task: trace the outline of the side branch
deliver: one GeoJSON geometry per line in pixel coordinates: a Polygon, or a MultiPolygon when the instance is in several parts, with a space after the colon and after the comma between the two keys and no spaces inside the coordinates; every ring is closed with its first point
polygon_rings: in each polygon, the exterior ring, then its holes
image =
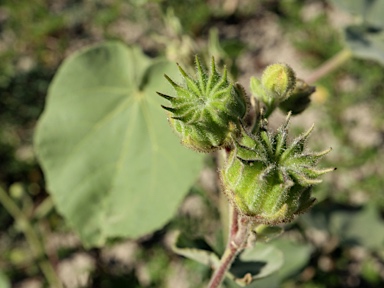
{"type": "Polygon", "coordinates": [[[216,288],[220,286],[224,279],[226,274],[237,255],[246,247],[247,241],[250,231],[250,221],[246,218],[239,215],[236,209],[233,209],[232,217],[230,225],[231,225],[229,235],[229,237],[226,249],[220,261],[219,265],[212,276],[208,286],[210,288],[216,288]]]}

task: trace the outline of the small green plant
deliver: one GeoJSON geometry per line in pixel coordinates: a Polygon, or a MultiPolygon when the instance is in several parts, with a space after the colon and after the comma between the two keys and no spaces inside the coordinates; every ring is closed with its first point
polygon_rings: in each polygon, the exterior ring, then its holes
{"type": "Polygon", "coordinates": [[[0,9],[2,45],[0,75],[0,159],[0,287],[24,286],[32,279],[36,285],[52,287],[71,286],[75,277],[65,277],[62,268],[79,253],[87,256],[95,264],[80,270],[89,280],[80,287],[176,287],[174,280],[191,287],[206,287],[213,269],[212,284],[230,288],[241,286],[262,288],[303,286],[336,287],[347,284],[383,288],[383,208],[382,145],[383,68],[369,60],[384,64],[384,0],[272,1],[220,1],[183,1],[113,1],[102,0],[83,4],[69,2],[60,6],[30,1],[6,1],[0,9]],[[274,59],[283,59],[279,48],[285,48],[287,37],[293,42],[299,60],[294,65],[306,64],[314,71],[304,74],[301,81],[286,64],[270,64],[260,78],[251,77],[249,89],[231,81],[242,74],[257,73],[248,69],[274,59]],[[311,152],[306,143],[312,130],[296,135],[294,121],[315,118],[319,120],[313,141],[321,134],[318,150],[332,143],[331,159],[321,159],[330,150],[311,152]],[[135,253],[117,265],[110,265],[109,251],[128,241],[135,253]],[[102,38],[120,39],[130,46],[114,42],[102,43],[75,53],[63,61],[47,91],[48,82],[68,51],[102,38]],[[316,188],[322,174],[333,169],[318,169],[319,160],[337,161],[341,171],[316,188]],[[39,167],[31,150],[31,128],[41,110],[47,93],[46,106],[37,126],[34,145],[39,167]],[[72,237],[76,234],[80,240],[68,247],[54,240],[63,234],[72,237]],[[177,257],[168,251],[170,236],[175,236],[171,247],[175,252],[205,265],[177,257]],[[294,118],[308,107],[311,97],[314,103],[307,116],[294,118]],[[349,26],[337,8],[351,14],[349,26]],[[274,112],[280,108],[286,115],[286,122],[281,117],[274,112]],[[195,60],[196,75],[192,65],[195,53],[201,57],[195,60]],[[280,34],[276,26],[279,21],[284,32],[280,34]],[[335,22],[344,26],[338,33],[335,22]]]}
{"type": "Polygon", "coordinates": [[[175,252],[216,268],[208,287],[218,287],[226,276],[231,281],[243,286],[276,272],[283,264],[282,252],[267,245],[261,247],[259,242],[273,238],[282,233],[282,228],[276,225],[289,222],[312,206],[316,200],[311,196],[311,187],[320,182],[319,176],[332,170],[316,168],[319,161],[329,150],[314,153],[307,149],[306,141],[312,129],[290,141],[288,126],[290,116],[305,111],[314,88],[296,77],[292,69],[284,64],[274,64],[267,67],[260,80],[252,76],[250,83],[250,96],[240,84],[230,81],[225,68],[221,74],[212,57],[209,71],[196,57],[196,77],[190,76],[183,68],[163,59],[149,59],[137,48],[111,42],[86,49],[67,59],[59,70],[49,89],[49,100],[37,127],[35,138],[36,152],[44,171],[54,204],[70,226],[78,233],[85,247],[102,247],[116,237],[140,237],[162,227],[172,217],[202,166],[202,155],[193,151],[217,153],[221,164],[218,170],[223,192],[230,202],[229,232],[226,248],[220,260],[215,252],[187,246],[182,234],[173,242],[175,252]],[[286,121],[275,131],[268,127],[268,118],[277,108],[287,112],[286,121]],[[260,271],[249,270],[254,260],[265,264],[260,271]],[[256,235],[256,246],[245,250],[250,244],[256,235]],[[181,143],[191,149],[182,147],[173,132],[180,136],[181,143]],[[164,72],[169,84],[161,79],[164,72]],[[168,124],[162,108],[168,113],[168,124]],[[179,74],[183,80],[174,81],[179,74]],[[160,196],[168,201],[158,201],[160,196]],[[144,222],[140,215],[146,215],[144,222]]]}
{"type": "MultiPolygon", "coordinates": [[[[232,220],[226,249],[220,261],[215,264],[215,271],[209,284],[210,288],[219,287],[237,255],[248,246],[250,237],[258,236],[258,231],[268,231],[255,229],[261,225],[275,225],[292,221],[296,215],[303,213],[313,205],[316,199],[311,196],[311,187],[321,182],[319,177],[335,168],[321,169],[317,168],[318,161],[331,149],[320,152],[310,152],[306,146],[306,141],[312,130],[313,126],[305,133],[288,142],[288,124],[292,112],[288,112],[286,122],[276,131],[270,131],[267,125],[269,115],[282,104],[285,110],[293,110],[297,113],[303,111],[308,103],[308,97],[315,90],[301,80],[297,80],[294,71],[286,64],[274,64],[267,67],[260,80],[254,77],[251,78],[252,101],[246,97],[245,89],[237,83],[228,82],[226,68],[221,76],[216,69],[213,58],[209,74],[196,57],[196,79],[191,77],[179,66],[179,70],[183,77],[183,83],[178,84],[166,76],[176,92],[176,97],[157,92],[159,95],[170,102],[171,106],[162,106],[169,114],[169,123],[180,136],[182,144],[199,151],[208,152],[218,149],[224,150],[224,161],[219,173],[223,190],[232,206],[232,220]],[[283,105],[291,96],[296,100],[285,105],[283,105]],[[247,115],[252,120],[247,123],[243,120],[247,115]],[[300,107],[296,109],[292,105],[296,105],[300,107]]],[[[248,272],[242,279],[234,279],[238,284],[247,285],[254,280],[248,272]]]]}

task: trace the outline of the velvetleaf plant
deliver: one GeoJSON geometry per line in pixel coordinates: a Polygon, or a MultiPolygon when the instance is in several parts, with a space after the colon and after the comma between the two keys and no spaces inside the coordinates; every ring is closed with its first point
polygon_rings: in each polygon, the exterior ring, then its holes
{"type": "MultiPolygon", "coordinates": [[[[231,226],[226,249],[212,276],[209,284],[210,288],[219,287],[226,276],[231,265],[238,254],[247,247],[251,235],[257,234],[257,225],[273,225],[290,222],[298,215],[309,209],[316,200],[311,194],[312,186],[321,182],[320,176],[333,170],[335,168],[317,169],[318,162],[330,149],[320,152],[312,152],[306,149],[306,142],[314,126],[305,133],[288,142],[288,124],[292,113],[297,114],[305,110],[309,103],[309,98],[315,89],[296,77],[294,71],[286,64],[272,64],[265,69],[260,79],[252,77],[250,83],[252,99],[247,98],[244,88],[240,84],[228,82],[226,67],[221,75],[217,70],[213,57],[209,73],[202,65],[196,56],[196,78],[191,77],[179,65],[179,69],[184,82],[180,84],[165,76],[176,92],[176,97],[157,92],[162,97],[170,102],[170,106],[162,106],[168,113],[169,123],[181,138],[182,144],[198,151],[207,152],[222,149],[226,152],[224,164],[219,170],[223,191],[227,196],[232,208],[231,226]],[[286,122],[275,131],[269,131],[267,118],[278,107],[288,112],[286,122]],[[248,116],[254,121],[243,121],[248,116]],[[252,115],[246,115],[249,111],[254,111],[252,115]],[[293,101],[288,101],[292,97],[293,101]]],[[[246,285],[254,280],[249,273],[242,279],[238,279],[237,284],[246,285]]]]}

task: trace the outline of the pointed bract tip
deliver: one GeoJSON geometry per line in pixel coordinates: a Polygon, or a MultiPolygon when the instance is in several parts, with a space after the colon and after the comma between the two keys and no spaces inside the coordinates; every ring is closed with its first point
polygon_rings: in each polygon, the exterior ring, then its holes
{"type": "Polygon", "coordinates": [[[157,91],[155,92],[161,97],[167,100],[172,101],[174,99],[176,98],[162,93],[161,92],[157,92],[157,91]]]}
{"type": "Polygon", "coordinates": [[[199,70],[202,69],[202,68],[199,56],[197,55],[195,55],[195,63],[197,67],[199,70]]]}
{"type": "Polygon", "coordinates": [[[322,183],[323,180],[321,179],[313,179],[304,177],[300,177],[302,178],[297,180],[303,185],[314,185],[322,183]]]}
{"type": "Polygon", "coordinates": [[[226,82],[227,80],[227,67],[228,66],[224,65],[223,70],[223,74],[221,78],[225,80],[226,82]]]}
{"type": "Polygon", "coordinates": [[[167,80],[174,88],[177,88],[181,87],[181,86],[174,82],[168,75],[164,74],[164,76],[167,80]]]}
{"type": "Polygon", "coordinates": [[[312,132],[314,130],[315,124],[312,124],[310,128],[303,134],[301,138],[305,138],[304,139],[308,137],[312,132]]]}
{"type": "Polygon", "coordinates": [[[171,107],[166,107],[168,106],[161,105],[162,108],[172,113],[175,113],[176,111],[176,109],[171,107]]]}
{"type": "Polygon", "coordinates": [[[180,73],[182,76],[183,77],[189,79],[191,79],[189,76],[181,66],[177,63],[178,68],[180,73]]]}
{"type": "Polygon", "coordinates": [[[287,128],[289,125],[291,119],[292,113],[290,110],[286,116],[286,118],[284,124],[282,126],[282,130],[287,130],[287,128]]]}
{"type": "Polygon", "coordinates": [[[214,57],[212,55],[211,60],[211,73],[214,74],[216,73],[216,66],[214,57]]]}
{"type": "Polygon", "coordinates": [[[318,176],[323,175],[330,172],[334,171],[335,169],[333,166],[332,168],[316,169],[311,169],[311,172],[316,173],[318,176]]]}
{"type": "Polygon", "coordinates": [[[186,122],[183,120],[186,120],[182,117],[174,116],[170,117],[174,120],[178,120],[184,122],[186,122]]]}
{"type": "Polygon", "coordinates": [[[290,120],[292,115],[292,111],[289,111],[287,114],[286,119],[287,124],[290,120]]]}
{"type": "Polygon", "coordinates": [[[332,151],[332,148],[331,147],[323,151],[316,153],[316,156],[323,156],[327,154],[331,151],[332,151]]]}

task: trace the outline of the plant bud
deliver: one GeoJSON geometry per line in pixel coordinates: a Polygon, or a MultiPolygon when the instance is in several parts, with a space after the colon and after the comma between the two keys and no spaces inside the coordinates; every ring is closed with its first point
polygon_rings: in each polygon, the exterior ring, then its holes
{"type": "Polygon", "coordinates": [[[321,175],[334,170],[333,168],[327,169],[316,169],[317,162],[331,149],[318,153],[307,152],[304,147],[312,128],[306,133],[298,137],[291,143],[287,142],[287,129],[290,113],[285,123],[274,133],[270,133],[264,129],[256,135],[250,134],[242,128],[242,137],[239,137],[235,144],[235,148],[230,153],[225,166],[220,172],[225,192],[232,203],[241,214],[254,218],[257,223],[272,225],[293,220],[294,216],[304,212],[314,204],[316,198],[312,198],[310,192],[313,185],[322,182],[317,178],[321,175]]]}
{"type": "Polygon", "coordinates": [[[161,106],[169,112],[169,123],[180,136],[183,144],[188,147],[203,152],[209,152],[225,146],[231,145],[232,134],[240,132],[240,122],[246,114],[248,106],[248,101],[244,89],[238,84],[233,84],[228,81],[226,67],[221,76],[216,69],[214,59],[212,58],[210,73],[207,73],[200,63],[199,59],[196,56],[196,61],[197,79],[191,78],[179,65],[179,69],[184,81],[184,84],[177,84],[166,75],[166,78],[174,88],[177,94],[176,98],[157,92],[160,96],[166,99],[171,103],[171,107],[161,106]]]}
{"type": "Polygon", "coordinates": [[[299,114],[305,110],[309,105],[311,100],[310,97],[315,91],[317,89],[313,86],[309,86],[307,83],[300,79],[297,79],[295,88],[290,96],[286,100],[279,104],[279,108],[286,112],[287,112],[291,111],[293,115],[298,114],[299,114]]]}
{"type": "Polygon", "coordinates": [[[269,97],[267,104],[275,102],[279,103],[283,101],[288,98],[295,87],[296,79],[294,71],[288,65],[284,64],[272,64],[267,67],[262,74],[261,83],[264,88],[267,97],[269,97]]]}

